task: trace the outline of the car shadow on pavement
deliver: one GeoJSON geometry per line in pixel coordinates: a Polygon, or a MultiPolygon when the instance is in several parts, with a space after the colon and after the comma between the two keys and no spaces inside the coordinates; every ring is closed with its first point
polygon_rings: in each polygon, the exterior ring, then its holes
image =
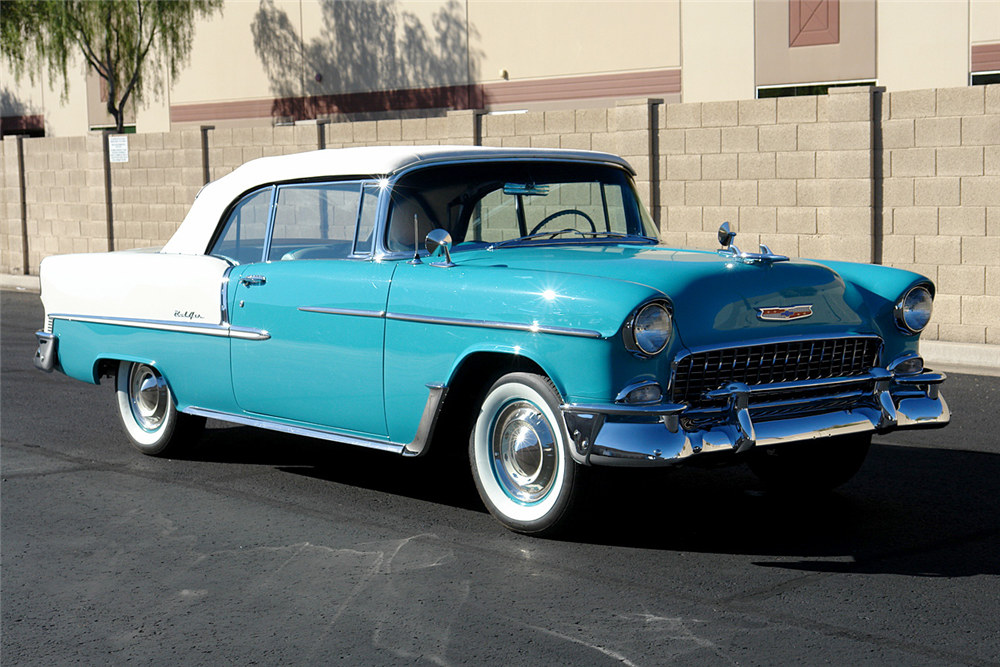
{"type": "Polygon", "coordinates": [[[782,558],[780,562],[761,561],[757,565],[815,572],[890,573],[925,576],[953,577],[1000,573],[1000,560],[995,556],[1000,546],[1000,495],[996,491],[996,481],[1000,475],[1000,454],[875,444],[860,474],[838,490],[809,497],[795,497],[769,492],[743,467],[709,470],[680,470],[658,475],[653,471],[621,471],[610,498],[599,504],[585,531],[578,531],[573,537],[588,543],[702,553],[723,553],[782,558]]]}
{"type": "Polygon", "coordinates": [[[202,440],[185,458],[194,461],[259,465],[271,467],[282,472],[463,509],[486,513],[475,491],[464,450],[448,457],[448,452],[432,452],[425,457],[407,458],[391,453],[249,427],[236,427],[220,422],[209,422],[202,440]],[[449,484],[439,483],[446,476],[449,484]]]}
{"type": "MultiPolygon", "coordinates": [[[[594,469],[575,525],[558,540],[591,545],[701,553],[722,553],[781,559],[775,562],[763,560],[758,565],[813,572],[892,573],[922,576],[953,577],[1000,573],[1000,559],[994,558],[1000,544],[1000,496],[995,489],[1000,476],[1000,454],[876,444],[860,473],[840,490],[811,497],[792,497],[768,492],[745,467],[660,469],[656,470],[594,469]]],[[[287,473],[480,513],[484,522],[492,522],[475,493],[463,447],[458,445],[419,459],[405,459],[397,455],[243,427],[210,428],[190,459],[209,462],[265,465],[287,473]]]]}

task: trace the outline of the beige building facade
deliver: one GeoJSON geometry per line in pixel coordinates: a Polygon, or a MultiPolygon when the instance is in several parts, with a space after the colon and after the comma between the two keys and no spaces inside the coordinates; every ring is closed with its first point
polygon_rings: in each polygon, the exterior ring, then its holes
{"type": "MultiPolygon", "coordinates": [[[[617,100],[641,97],[695,103],[822,92],[829,86],[856,84],[883,86],[888,92],[963,86],[994,81],[1000,73],[1000,0],[463,0],[228,0],[222,12],[197,24],[189,63],[162,95],[133,111],[135,132],[165,132],[209,125],[220,127],[278,125],[300,122],[443,116],[449,109],[505,112],[612,107],[617,100]]],[[[79,62],[64,96],[60,82],[18,80],[0,63],[0,109],[4,133],[76,137],[111,124],[102,110],[100,82],[79,62]]]]}

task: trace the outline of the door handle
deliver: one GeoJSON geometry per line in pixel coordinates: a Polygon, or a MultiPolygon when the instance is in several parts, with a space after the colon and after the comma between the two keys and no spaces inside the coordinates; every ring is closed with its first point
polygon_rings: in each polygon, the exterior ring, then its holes
{"type": "Polygon", "coordinates": [[[261,275],[249,275],[241,278],[240,281],[244,286],[261,285],[266,284],[266,278],[261,275]]]}

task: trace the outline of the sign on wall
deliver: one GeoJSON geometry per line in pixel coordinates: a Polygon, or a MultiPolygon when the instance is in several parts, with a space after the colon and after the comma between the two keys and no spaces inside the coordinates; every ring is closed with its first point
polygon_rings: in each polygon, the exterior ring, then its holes
{"type": "Polygon", "coordinates": [[[129,161],[128,152],[128,137],[125,135],[112,135],[108,137],[109,157],[110,162],[115,163],[125,163],[129,161]]]}

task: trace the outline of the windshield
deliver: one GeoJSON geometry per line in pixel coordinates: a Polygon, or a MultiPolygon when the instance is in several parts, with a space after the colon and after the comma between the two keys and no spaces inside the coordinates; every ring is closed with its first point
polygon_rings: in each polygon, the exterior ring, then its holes
{"type": "Polygon", "coordinates": [[[424,238],[431,229],[443,228],[451,234],[455,251],[473,247],[544,243],[650,242],[656,238],[655,227],[636,196],[629,175],[620,168],[598,164],[528,161],[476,163],[425,168],[403,176],[394,184],[385,245],[390,252],[413,252],[415,247],[422,247],[424,238]]]}

